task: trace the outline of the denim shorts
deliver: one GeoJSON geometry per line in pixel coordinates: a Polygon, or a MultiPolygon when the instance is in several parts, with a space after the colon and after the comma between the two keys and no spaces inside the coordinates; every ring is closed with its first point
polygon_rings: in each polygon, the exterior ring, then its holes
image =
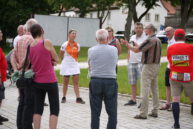
{"type": "Polygon", "coordinates": [[[137,84],[137,79],[140,77],[142,68],[142,64],[140,63],[129,63],[128,66],[128,76],[129,84],[133,85],[136,84],[137,84]]]}

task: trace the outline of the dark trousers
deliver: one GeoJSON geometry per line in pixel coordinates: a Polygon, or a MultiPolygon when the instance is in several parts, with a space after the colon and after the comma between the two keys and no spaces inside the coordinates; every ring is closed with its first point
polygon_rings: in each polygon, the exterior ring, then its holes
{"type": "Polygon", "coordinates": [[[89,92],[90,103],[91,113],[91,129],[99,129],[100,123],[100,117],[102,106],[102,101],[104,100],[106,111],[108,115],[108,120],[107,129],[116,129],[117,121],[117,88],[118,88],[117,84],[116,79],[111,79],[95,78],[91,78],[89,86],[89,92]]]}
{"type": "Polygon", "coordinates": [[[19,103],[17,111],[17,128],[20,129],[33,129],[32,122],[33,122],[34,106],[34,94],[33,87],[31,86],[29,86],[23,89],[19,89],[20,91],[20,96],[19,103]]]}

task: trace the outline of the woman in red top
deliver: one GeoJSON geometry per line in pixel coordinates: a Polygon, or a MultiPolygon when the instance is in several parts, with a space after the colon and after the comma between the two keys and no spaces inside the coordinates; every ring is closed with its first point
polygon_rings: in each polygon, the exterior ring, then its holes
{"type": "MultiPolygon", "coordinates": [[[[4,91],[5,90],[3,82],[6,81],[6,76],[7,64],[5,56],[1,48],[0,49],[0,105],[1,107],[2,100],[5,98],[4,91]]],[[[8,119],[0,115],[0,125],[4,124],[1,122],[8,121],[8,119]]],[[[0,42],[2,39],[2,33],[0,29],[0,42]]]]}

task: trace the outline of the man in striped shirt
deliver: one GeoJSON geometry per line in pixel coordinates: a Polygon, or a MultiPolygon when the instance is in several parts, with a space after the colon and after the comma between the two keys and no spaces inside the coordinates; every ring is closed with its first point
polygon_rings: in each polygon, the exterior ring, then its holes
{"type": "Polygon", "coordinates": [[[141,95],[142,99],[140,109],[140,114],[135,116],[134,118],[137,119],[147,119],[148,110],[148,106],[149,102],[148,101],[149,93],[149,89],[150,89],[152,93],[153,103],[153,108],[149,116],[154,117],[158,117],[159,99],[158,92],[158,88],[157,77],[159,70],[160,66],[161,50],[161,41],[157,38],[155,34],[156,28],[151,24],[150,24],[145,27],[145,32],[148,36],[147,40],[145,41],[139,46],[135,42],[135,46],[129,45],[130,44],[127,45],[128,49],[137,53],[138,52],[142,52],[142,64],[143,64],[141,76],[141,95]]]}

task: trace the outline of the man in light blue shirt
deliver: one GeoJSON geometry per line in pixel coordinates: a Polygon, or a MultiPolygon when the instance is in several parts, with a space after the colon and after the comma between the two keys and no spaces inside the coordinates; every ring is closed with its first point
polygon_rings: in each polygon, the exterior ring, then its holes
{"type": "Polygon", "coordinates": [[[102,101],[104,100],[105,105],[108,116],[108,120],[107,129],[116,129],[117,121],[117,91],[116,72],[116,66],[118,59],[118,53],[117,48],[116,48],[112,46],[108,45],[108,33],[105,29],[101,29],[96,32],[96,39],[99,44],[93,47],[88,50],[88,55],[89,73],[91,80],[90,79],[89,90],[89,94],[91,113],[91,129],[99,129],[100,121],[100,117],[102,106],[102,101]]]}

